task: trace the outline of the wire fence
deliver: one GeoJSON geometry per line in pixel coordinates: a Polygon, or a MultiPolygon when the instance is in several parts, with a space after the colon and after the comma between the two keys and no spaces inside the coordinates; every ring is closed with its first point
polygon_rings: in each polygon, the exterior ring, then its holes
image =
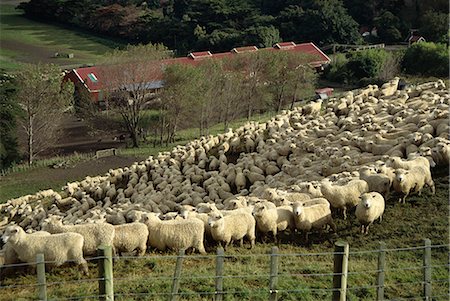
{"type": "Polygon", "coordinates": [[[449,277],[450,273],[449,254],[449,245],[431,245],[430,240],[424,240],[424,245],[405,248],[387,248],[380,242],[380,249],[364,251],[351,251],[347,243],[336,242],[334,252],[310,253],[284,253],[275,246],[265,254],[226,254],[221,248],[217,249],[217,253],[208,255],[187,255],[182,249],[177,255],[148,255],[140,257],[130,256],[112,257],[111,247],[100,247],[98,256],[87,259],[91,274],[85,277],[75,265],[65,268],[60,267],[47,271],[53,262],[45,261],[38,256],[34,263],[3,266],[2,274],[12,269],[14,277],[2,277],[0,288],[0,300],[36,299],[43,300],[306,300],[449,300],[449,277]],[[16,270],[34,266],[35,272],[18,275],[16,270]]]}
{"type": "Polygon", "coordinates": [[[95,158],[96,154],[95,152],[91,152],[87,153],[79,153],[67,155],[61,155],[57,156],[47,159],[42,159],[36,160],[30,165],[26,163],[20,164],[16,164],[12,166],[5,169],[0,169],[0,176],[6,176],[12,173],[29,171],[37,168],[44,167],[52,166],[54,168],[66,168],[73,164],[78,162],[85,161],[95,158]]]}

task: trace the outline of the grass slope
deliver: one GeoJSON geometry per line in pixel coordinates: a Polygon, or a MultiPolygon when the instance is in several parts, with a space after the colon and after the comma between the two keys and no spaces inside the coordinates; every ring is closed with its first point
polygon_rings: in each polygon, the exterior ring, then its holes
{"type": "MultiPolygon", "coordinates": [[[[298,235],[290,236],[286,234],[279,245],[279,271],[278,288],[279,300],[331,300],[333,261],[333,243],[338,240],[347,241],[350,246],[348,288],[348,300],[376,300],[376,288],[377,253],[370,251],[379,249],[379,240],[384,241],[388,250],[386,254],[385,300],[402,298],[421,301],[422,287],[422,259],[423,249],[407,249],[406,247],[423,245],[423,238],[430,238],[433,245],[447,245],[447,247],[432,248],[432,285],[434,300],[448,300],[448,244],[449,230],[448,217],[449,183],[448,168],[433,171],[436,182],[436,194],[432,195],[426,189],[421,196],[412,196],[405,205],[398,203],[395,197],[388,200],[382,224],[377,221],[370,230],[368,235],[361,235],[353,213],[347,221],[337,219],[338,234],[327,234],[322,237],[312,234],[312,244],[306,246],[298,235]]],[[[167,300],[170,293],[176,257],[174,252],[158,253],[153,250],[141,258],[128,257],[117,259],[114,263],[114,278],[116,300],[167,300]]],[[[224,268],[224,288],[227,292],[223,300],[268,300],[269,267],[270,263],[269,253],[274,244],[259,240],[253,250],[232,246],[225,251],[224,268]]],[[[214,295],[215,273],[215,246],[207,246],[208,256],[189,255],[184,260],[180,286],[181,300],[211,300],[214,295]]],[[[68,297],[78,299],[87,300],[98,294],[97,273],[94,261],[90,260],[91,281],[86,281],[77,269],[72,267],[55,269],[47,274],[48,294],[50,299],[63,300],[68,297]]],[[[37,297],[36,276],[32,274],[7,277],[0,288],[0,300],[28,300],[37,297]]]]}
{"type": "Polygon", "coordinates": [[[35,63],[39,62],[50,63],[54,63],[63,66],[87,64],[94,63],[99,56],[117,47],[124,46],[120,43],[111,41],[111,40],[94,36],[72,29],[67,29],[56,26],[35,21],[25,18],[20,10],[16,10],[14,5],[8,4],[0,4],[0,67],[9,70],[20,68],[20,62],[35,63]],[[52,58],[55,52],[66,53],[73,53],[75,57],[71,59],[57,58],[52,58]]]}

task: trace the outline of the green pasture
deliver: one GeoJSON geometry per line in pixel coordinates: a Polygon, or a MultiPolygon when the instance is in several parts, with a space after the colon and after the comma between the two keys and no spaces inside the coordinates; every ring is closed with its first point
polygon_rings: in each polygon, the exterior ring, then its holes
{"type": "MultiPolygon", "coordinates": [[[[436,182],[436,194],[432,196],[428,189],[420,196],[411,196],[406,204],[399,204],[394,197],[387,201],[382,223],[376,222],[370,229],[368,235],[359,234],[359,225],[353,213],[346,220],[336,217],[337,234],[327,233],[320,237],[315,234],[311,235],[311,244],[305,244],[298,233],[281,235],[279,244],[278,271],[278,300],[331,300],[331,291],[333,280],[333,243],[338,240],[347,241],[350,246],[348,285],[348,300],[376,300],[376,284],[379,241],[386,243],[385,300],[421,300],[423,275],[423,238],[429,238],[433,244],[431,260],[432,300],[441,301],[448,299],[448,170],[444,168],[432,171],[436,182]]],[[[176,255],[175,251],[159,252],[151,249],[141,258],[125,257],[114,260],[114,289],[116,300],[167,300],[171,289],[176,255]]],[[[264,242],[257,238],[256,246],[250,250],[247,243],[242,248],[235,244],[226,249],[224,262],[224,300],[269,300],[270,250],[275,244],[268,239],[264,242]]],[[[184,259],[180,282],[181,300],[213,300],[215,280],[215,245],[207,244],[208,256],[189,255],[184,259]]],[[[47,272],[47,280],[49,300],[65,300],[69,298],[88,300],[98,294],[97,267],[94,260],[89,260],[90,275],[84,278],[75,267],[61,267],[47,272]]],[[[0,300],[29,300],[37,297],[36,276],[32,272],[5,278],[0,289],[0,300]]]]}
{"type": "Polygon", "coordinates": [[[92,64],[104,53],[123,45],[122,43],[113,41],[107,38],[98,37],[75,29],[68,29],[54,25],[39,22],[28,19],[22,15],[22,11],[15,9],[15,6],[10,4],[0,4],[0,67],[7,70],[13,70],[19,67],[18,62],[23,62],[36,63],[40,61],[47,63],[54,63],[63,66],[73,66],[85,64],[92,64]],[[62,53],[73,53],[74,57],[70,59],[66,58],[52,58],[52,55],[57,52],[62,53]]]}

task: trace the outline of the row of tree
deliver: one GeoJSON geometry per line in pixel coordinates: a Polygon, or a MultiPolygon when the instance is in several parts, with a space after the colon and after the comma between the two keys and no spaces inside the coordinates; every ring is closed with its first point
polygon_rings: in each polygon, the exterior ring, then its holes
{"type": "Polygon", "coordinates": [[[263,0],[174,0],[156,1],[124,0],[120,1],[100,0],[32,0],[20,5],[28,16],[47,21],[60,22],[77,26],[96,32],[122,38],[131,43],[162,43],[182,55],[194,50],[227,51],[237,46],[254,45],[261,47],[268,47],[280,41],[311,41],[320,46],[334,43],[347,44],[358,44],[363,42],[359,30],[360,26],[378,27],[378,37],[374,38],[379,42],[394,42],[403,41],[409,33],[409,28],[419,28],[428,41],[448,41],[448,0],[418,1],[394,0],[292,0],[267,1],[263,0]]]}
{"type": "MultiPolygon", "coordinates": [[[[123,51],[118,50],[107,56],[104,64],[97,66],[102,78],[108,79],[104,91],[106,110],[119,113],[135,147],[139,144],[138,134],[146,109],[159,109],[158,122],[153,131],[158,134],[160,143],[173,142],[178,130],[184,128],[198,128],[200,136],[208,134],[208,128],[223,121],[224,128],[228,128],[229,122],[239,117],[251,117],[255,112],[278,111],[309,95],[313,95],[316,77],[315,69],[307,64],[314,59],[304,54],[280,51],[261,51],[234,56],[222,59],[205,59],[196,66],[184,64],[163,64],[160,59],[167,57],[168,51],[164,46],[148,44],[130,47],[123,51]],[[161,78],[165,88],[158,94],[149,93],[150,88],[161,84],[161,78]]],[[[81,103],[91,103],[89,98],[81,103]]]]}
{"type": "Polygon", "coordinates": [[[448,77],[449,67],[449,48],[446,44],[427,42],[416,43],[404,50],[392,51],[387,51],[383,49],[372,49],[344,54],[337,54],[332,57],[332,61],[324,73],[324,77],[334,82],[357,84],[361,86],[371,83],[383,83],[397,75],[401,72],[407,74],[423,76],[448,77]]]}

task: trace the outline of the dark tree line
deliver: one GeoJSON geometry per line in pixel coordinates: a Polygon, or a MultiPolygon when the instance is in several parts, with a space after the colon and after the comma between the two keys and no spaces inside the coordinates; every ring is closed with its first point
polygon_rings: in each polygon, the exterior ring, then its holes
{"type": "Polygon", "coordinates": [[[442,42],[447,36],[448,2],[441,0],[425,1],[403,0],[279,0],[275,1],[257,0],[155,0],[145,2],[134,0],[111,1],[107,0],[32,0],[20,5],[27,16],[47,21],[54,21],[77,26],[88,30],[121,38],[131,43],[161,43],[183,55],[190,51],[197,50],[226,51],[238,46],[251,45],[266,47],[280,41],[311,41],[321,46],[333,43],[354,44],[362,42],[359,26],[377,26],[379,34],[372,42],[396,42],[405,40],[411,28],[419,28],[428,41],[442,42]]]}

